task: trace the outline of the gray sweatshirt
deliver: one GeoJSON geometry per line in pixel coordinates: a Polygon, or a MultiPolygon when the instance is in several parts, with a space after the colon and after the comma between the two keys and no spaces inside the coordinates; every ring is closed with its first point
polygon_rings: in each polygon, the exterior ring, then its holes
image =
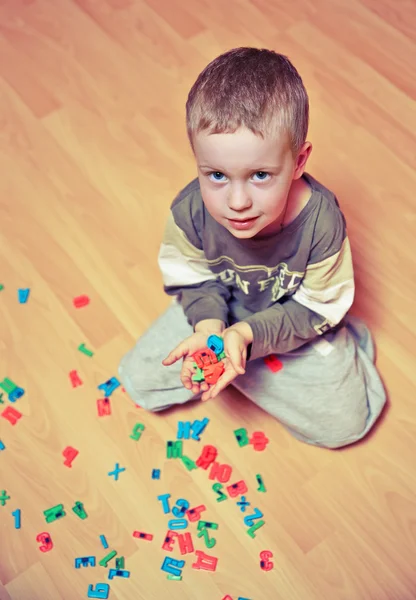
{"type": "Polygon", "coordinates": [[[280,232],[268,238],[239,240],[213,219],[204,206],[198,179],[194,180],[178,194],[172,204],[159,254],[159,262],[166,294],[177,296],[191,325],[208,318],[220,319],[228,324],[243,320],[250,324],[253,332],[251,359],[271,354],[288,352],[319,336],[339,323],[350,308],[354,297],[354,282],[351,252],[344,218],[335,195],[306,173],[304,177],[311,189],[311,196],[307,204],[295,219],[280,232]]]}

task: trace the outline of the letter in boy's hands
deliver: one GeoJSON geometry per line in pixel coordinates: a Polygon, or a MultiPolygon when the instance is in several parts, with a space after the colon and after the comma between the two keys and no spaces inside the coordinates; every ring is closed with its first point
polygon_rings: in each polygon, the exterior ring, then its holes
{"type": "Polygon", "coordinates": [[[223,361],[225,367],[224,372],[215,384],[202,394],[201,400],[204,401],[214,398],[238,376],[244,374],[245,370],[247,354],[247,347],[253,338],[251,327],[246,323],[241,322],[227,329],[223,332],[224,350],[226,357],[223,361]]]}
{"type": "Polygon", "coordinates": [[[183,341],[173,350],[169,354],[162,362],[163,365],[168,366],[172,365],[178,360],[183,358],[183,362],[180,379],[186,389],[192,390],[193,394],[198,394],[199,392],[208,390],[208,385],[205,381],[199,382],[192,381],[192,376],[195,372],[193,354],[198,351],[202,350],[206,347],[207,333],[196,332],[183,341]]]}

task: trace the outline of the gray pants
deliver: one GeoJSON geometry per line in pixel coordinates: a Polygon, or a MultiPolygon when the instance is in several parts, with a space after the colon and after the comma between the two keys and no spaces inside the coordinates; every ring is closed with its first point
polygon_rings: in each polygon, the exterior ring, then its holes
{"type": "MultiPolygon", "coordinates": [[[[296,350],[278,356],[284,368],[276,373],[271,372],[262,359],[248,361],[245,374],[236,378],[232,385],[265,411],[276,418],[297,438],[305,442],[330,448],[342,447],[361,439],[372,427],[379,416],[386,401],[385,391],[374,365],[374,348],[369,331],[361,321],[349,316],[337,330],[326,334],[296,350]]],[[[183,387],[179,378],[182,360],[167,368],[161,364],[162,359],[181,341],[193,333],[180,305],[172,304],[167,310],[144,334],[122,360],[119,369],[121,382],[135,403],[150,411],[160,411],[173,405],[185,403],[193,398],[192,393],[183,387]]]]}

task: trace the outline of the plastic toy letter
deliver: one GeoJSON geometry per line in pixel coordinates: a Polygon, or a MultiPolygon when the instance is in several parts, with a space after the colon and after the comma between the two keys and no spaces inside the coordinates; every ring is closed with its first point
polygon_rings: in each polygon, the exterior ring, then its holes
{"type": "Polygon", "coordinates": [[[216,539],[214,538],[210,538],[208,529],[204,528],[197,534],[197,538],[203,537],[205,542],[206,547],[210,549],[216,545],[216,539]]]}
{"type": "Polygon", "coordinates": [[[17,386],[13,381],[6,377],[3,381],[0,382],[0,388],[4,390],[6,393],[10,394],[13,390],[17,388],[17,386]]]}
{"type": "Polygon", "coordinates": [[[183,445],[182,441],[168,441],[167,444],[167,458],[181,458],[182,456],[183,449],[183,445]]]}
{"type": "Polygon", "coordinates": [[[194,552],[194,548],[192,539],[191,534],[188,532],[184,534],[178,534],[178,539],[179,547],[181,555],[194,552]]]}
{"type": "Polygon", "coordinates": [[[94,352],[86,348],[85,343],[82,343],[77,349],[86,355],[90,357],[92,357],[94,354],[94,352]]]}
{"type": "Polygon", "coordinates": [[[196,569],[201,570],[215,571],[217,566],[218,558],[212,556],[206,555],[203,551],[196,550],[195,554],[197,555],[197,561],[192,564],[192,568],[196,569]]]}
{"type": "Polygon", "coordinates": [[[191,432],[191,422],[189,421],[179,421],[178,424],[177,438],[178,440],[183,439],[189,439],[191,432]]]}
{"type": "Polygon", "coordinates": [[[203,447],[200,457],[197,459],[196,464],[197,466],[206,470],[211,463],[214,462],[217,456],[217,449],[211,445],[207,445],[203,447]]]}
{"type": "Polygon", "coordinates": [[[180,576],[181,574],[181,570],[184,566],[186,561],[182,560],[177,560],[170,557],[165,557],[161,569],[162,570],[173,575],[180,576]]]}
{"type": "Polygon", "coordinates": [[[144,425],[140,423],[136,423],[133,429],[133,431],[131,435],[129,437],[135,441],[137,441],[140,439],[142,431],[143,432],[145,428],[145,426],[144,425]]]}
{"type": "Polygon", "coordinates": [[[246,483],[242,480],[240,481],[227,487],[227,490],[230,496],[230,497],[234,498],[238,496],[239,495],[245,494],[248,490],[246,483]]]}
{"type": "Polygon", "coordinates": [[[8,397],[9,401],[14,403],[18,399],[23,396],[25,392],[23,388],[17,387],[10,392],[8,397]]]}
{"type": "Polygon", "coordinates": [[[169,499],[171,496],[171,494],[165,494],[157,497],[157,500],[161,501],[164,513],[164,514],[168,514],[170,512],[169,499]]]}
{"type": "Polygon", "coordinates": [[[261,475],[259,474],[256,475],[257,482],[259,485],[257,491],[262,492],[266,492],[266,489],[261,475]]]}
{"type": "Polygon", "coordinates": [[[189,472],[190,471],[198,468],[195,462],[189,458],[183,455],[182,455],[181,459],[183,463],[189,472]]]}
{"type": "Polygon", "coordinates": [[[254,538],[256,537],[255,532],[258,529],[262,527],[265,523],[265,521],[263,520],[261,520],[251,526],[247,531],[248,535],[250,535],[250,537],[254,538]]]}
{"type": "Polygon", "coordinates": [[[72,462],[78,454],[80,452],[75,449],[75,448],[68,446],[63,450],[62,454],[63,456],[66,460],[64,461],[64,465],[70,468],[72,467],[72,462]]]}
{"type": "Polygon", "coordinates": [[[215,491],[219,496],[216,500],[217,502],[221,502],[227,499],[228,499],[227,495],[222,492],[223,485],[220,483],[214,483],[212,487],[213,491],[215,491]]]}
{"type": "Polygon", "coordinates": [[[252,515],[248,515],[244,517],[244,524],[248,527],[252,527],[254,523],[254,521],[263,517],[263,513],[257,508],[254,508],[254,514],[252,515]]]}
{"type": "Polygon", "coordinates": [[[206,506],[204,505],[200,505],[194,508],[186,510],[186,515],[187,515],[190,522],[196,522],[200,520],[200,514],[206,510],[206,506]]]}
{"type": "Polygon", "coordinates": [[[177,533],[170,530],[169,529],[164,540],[162,547],[163,550],[172,552],[173,550],[173,546],[175,539],[175,537],[177,537],[181,534],[177,534],[177,533]]]}
{"type": "Polygon", "coordinates": [[[40,543],[41,543],[39,550],[44,553],[50,551],[53,547],[53,543],[49,533],[45,532],[41,532],[36,538],[36,541],[40,543]]]}
{"type": "Polygon", "coordinates": [[[274,563],[268,560],[268,559],[273,557],[273,553],[270,551],[265,550],[265,551],[260,552],[260,565],[261,569],[265,571],[269,571],[273,569],[274,563]]]}
{"type": "Polygon", "coordinates": [[[90,301],[89,297],[86,295],[81,295],[79,296],[74,298],[73,301],[75,308],[81,308],[88,305],[90,301]]]}
{"type": "Polygon", "coordinates": [[[14,518],[15,527],[16,529],[20,529],[21,527],[21,510],[19,509],[17,509],[11,513],[14,518]]]}
{"type": "Polygon", "coordinates": [[[69,374],[70,380],[73,388],[77,387],[83,384],[83,383],[78,374],[76,370],[72,370],[69,374]]]}
{"type": "Polygon", "coordinates": [[[210,335],[207,340],[207,347],[211,350],[217,355],[221,353],[224,349],[224,343],[222,338],[216,335],[210,335]]]}
{"type": "Polygon", "coordinates": [[[103,398],[105,399],[97,399],[97,405],[98,415],[101,416],[111,415],[111,404],[109,399],[107,398],[103,398]]]}
{"type": "Polygon", "coordinates": [[[247,430],[244,428],[240,428],[235,430],[234,429],[234,434],[238,443],[240,447],[243,447],[249,444],[249,439],[247,434],[247,430]]]}
{"type": "Polygon", "coordinates": [[[263,358],[264,362],[269,369],[274,373],[276,373],[280,371],[283,367],[283,365],[276,355],[270,355],[263,358]]]}
{"type": "Polygon", "coordinates": [[[117,551],[113,550],[111,552],[102,559],[99,561],[99,565],[105,567],[107,567],[108,562],[109,562],[117,555],[117,551]]]}
{"type": "Polygon", "coordinates": [[[20,288],[18,290],[18,297],[19,303],[26,303],[29,297],[30,291],[30,289],[28,288],[24,289],[20,288]]]}
{"type": "Polygon", "coordinates": [[[108,577],[110,580],[114,578],[114,577],[118,577],[129,578],[130,576],[130,571],[126,570],[110,569],[109,572],[108,577]]]}
{"type": "Polygon", "coordinates": [[[22,416],[22,414],[11,406],[7,406],[0,415],[2,416],[12,424],[10,425],[15,425],[17,422],[22,416]]]}
{"type": "Polygon", "coordinates": [[[221,464],[214,462],[211,466],[211,470],[209,475],[209,479],[212,480],[218,479],[218,481],[222,483],[226,483],[230,480],[232,472],[232,467],[227,464],[221,464]]]}
{"type": "Polygon", "coordinates": [[[109,593],[110,587],[108,584],[102,583],[97,583],[95,589],[93,588],[92,584],[89,585],[88,590],[88,598],[102,599],[105,600],[109,597],[109,593]]]}
{"type": "Polygon", "coordinates": [[[98,389],[103,391],[104,392],[104,396],[106,397],[110,396],[115,389],[116,389],[120,386],[120,382],[114,377],[112,377],[112,378],[105,382],[99,385],[98,384],[98,389]]]}
{"type": "MultiPolygon", "coordinates": [[[[134,531],[132,535],[136,538],[143,539],[148,541],[152,541],[153,539],[153,534],[148,534],[144,532],[134,531]]],[[[122,568],[124,567],[119,567],[122,568]]]]}
{"type": "Polygon", "coordinates": [[[259,451],[263,451],[266,447],[269,441],[269,440],[265,435],[263,432],[258,431],[253,433],[251,439],[250,437],[250,442],[253,446],[254,450],[259,451]]]}
{"type": "Polygon", "coordinates": [[[43,513],[45,517],[47,523],[50,523],[59,519],[65,516],[66,516],[66,514],[64,510],[63,504],[60,504],[44,511],[43,513]]]}
{"type": "Polygon", "coordinates": [[[75,568],[78,569],[82,566],[82,567],[86,567],[90,566],[95,567],[96,565],[96,557],[94,556],[87,556],[85,557],[79,557],[75,558],[75,568]]]}
{"type": "Polygon", "coordinates": [[[174,530],[185,529],[188,525],[188,521],[185,519],[172,519],[168,521],[168,527],[170,530],[174,530]]]}
{"type": "Polygon", "coordinates": [[[178,518],[184,517],[183,516],[190,505],[188,501],[184,499],[179,499],[176,504],[176,506],[172,508],[172,512],[175,517],[178,518]]]}
{"type": "Polygon", "coordinates": [[[79,502],[81,501],[76,501],[74,506],[72,509],[75,514],[81,519],[83,520],[87,518],[88,516],[84,508],[83,503],[79,502]]]}
{"type": "Polygon", "coordinates": [[[192,430],[192,439],[199,441],[200,441],[199,435],[204,431],[209,422],[209,418],[204,418],[202,421],[198,420],[194,421],[191,426],[192,430]]]}

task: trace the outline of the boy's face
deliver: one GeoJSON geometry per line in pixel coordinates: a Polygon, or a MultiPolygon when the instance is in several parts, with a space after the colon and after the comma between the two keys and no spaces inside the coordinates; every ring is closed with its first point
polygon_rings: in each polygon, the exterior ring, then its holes
{"type": "Polygon", "coordinates": [[[207,210],[216,221],[228,229],[233,236],[240,239],[249,239],[258,235],[265,236],[279,231],[286,203],[290,195],[293,182],[300,178],[303,173],[310,150],[310,144],[306,143],[296,160],[292,154],[287,133],[277,136],[261,138],[245,128],[239,128],[236,132],[210,135],[203,131],[195,135],[193,141],[194,151],[197,162],[202,197],[207,210]]]}

